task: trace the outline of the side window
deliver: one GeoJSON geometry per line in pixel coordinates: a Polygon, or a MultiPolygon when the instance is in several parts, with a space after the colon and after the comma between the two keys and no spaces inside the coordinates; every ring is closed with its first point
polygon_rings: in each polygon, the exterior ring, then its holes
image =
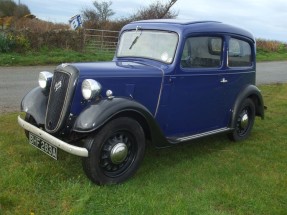
{"type": "Polygon", "coordinates": [[[250,44],[242,40],[231,38],[229,41],[229,45],[228,62],[228,66],[231,67],[243,67],[252,66],[252,61],[251,48],[250,44]]]}
{"type": "Polygon", "coordinates": [[[221,66],[222,44],[223,44],[222,39],[221,37],[208,37],[204,36],[202,37],[193,37],[189,38],[186,40],[184,48],[181,59],[181,67],[186,68],[217,68],[221,66]]]}

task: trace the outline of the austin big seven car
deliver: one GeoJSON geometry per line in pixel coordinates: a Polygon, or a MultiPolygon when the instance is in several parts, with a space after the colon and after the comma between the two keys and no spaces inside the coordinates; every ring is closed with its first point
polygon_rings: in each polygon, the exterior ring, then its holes
{"type": "Polygon", "coordinates": [[[225,132],[232,141],[242,141],[250,135],[256,116],[264,118],[264,105],[260,90],[255,86],[256,68],[256,51],[255,40],[251,33],[240,28],[213,21],[192,22],[177,20],[149,20],[133,22],[124,26],[120,33],[117,47],[113,60],[108,62],[75,63],[59,65],[53,73],[45,71],[39,73],[39,86],[31,90],[21,101],[21,110],[25,113],[25,117],[18,117],[18,122],[24,129],[30,143],[54,159],[58,159],[58,149],[82,157],[83,169],[89,179],[98,185],[120,183],[125,181],[135,174],[144,156],[147,139],[157,148],[164,148],[195,139],[225,132]]]}

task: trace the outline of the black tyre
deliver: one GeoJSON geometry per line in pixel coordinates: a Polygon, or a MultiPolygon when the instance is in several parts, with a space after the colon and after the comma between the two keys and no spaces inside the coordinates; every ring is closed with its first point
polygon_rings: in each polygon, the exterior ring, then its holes
{"type": "Polygon", "coordinates": [[[236,123],[234,131],[232,133],[228,134],[229,138],[234,141],[240,141],[246,139],[249,135],[252,129],[254,123],[255,117],[255,106],[252,100],[248,98],[242,102],[242,103],[240,108],[236,114],[236,123]]]}
{"type": "Polygon", "coordinates": [[[87,138],[85,145],[89,151],[89,157],[83,159],[83,168],[87,176],[95,183],[100,185],[109,184],[115,184],[123,182],[131,177],[137,170],[144,156],[145,150],[145,137],[143,129],[137,121],[133,119],[125,117],[117,118],[111,121],[107,124],[97,133],[87,138]]]}

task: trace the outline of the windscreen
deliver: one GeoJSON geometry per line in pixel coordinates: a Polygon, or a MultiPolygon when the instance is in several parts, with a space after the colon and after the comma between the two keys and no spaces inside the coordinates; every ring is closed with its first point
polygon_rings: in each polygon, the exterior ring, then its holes
{"type": "Polygon", "coordinates": [[[178,41],[178,35],[173,32],[160,31],[150,30],[136,30],[132,31],[127,31],[122,34],[120,39],[119,46],[117,53],[117,57],[137,57],[153,59],[159,61],[169,64],[173,62],[174,57],[178,41]]]}

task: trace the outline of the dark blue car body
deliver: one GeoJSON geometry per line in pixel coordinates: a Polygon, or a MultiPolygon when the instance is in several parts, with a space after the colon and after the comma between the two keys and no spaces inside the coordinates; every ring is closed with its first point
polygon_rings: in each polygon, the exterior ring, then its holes
{"type": "MultiPolygon", "coordinates": [[[[248,99],[254,107],[254,115],[264,117],[264,106],[261,94],[255,85],[256,71],[256,54],[255,41],[252,35],[248,32],[239,28],[213,21],[193,22],[174,20],[151,20],[130,23],[124,27],[120,33],[120,38],[123,33],[137,29],[145,30],[171,32],[175,33],[178,37],[175,54],[169,63],[146,57],[120,57],[116,51],[114,59],[110,62],[77,63],[60,65],[55,71],[60,73],[64,71],[75,76],[67,92],[70,96],[66,99],[56,120],[58,124],[51,129],[47,127],[49,123],[53,124],[53,120],[47,122],[48,114],[47,107],[51,99],[51,93],[45,92],[39,87],[33,90],[22,100],[21,109],[33,118],[33,125],[41,128],[55,137],[68,142],[84,138],[88,135],[99,130],[109,122],[119,117],[127,117],[132,118],[140,124],[144,131],[146,138],[150,139],[158,147],[167,147],[181,142],[222,132],[234,132],[238,127],[243,128],[243,121],[249,122],[252,116],[240,110],[243,102],[248,99]],[[208,42],[208,46],[216,46],[216,41],[212,41],[215,37],[220,43],[219,48],[208,47],[210,52],[208,56],[214,55],[214,59],[207,60],[189,56],[184,58],[185,47],[189,38],[193,39],[202,38],[208,42]],[[82,93],[82,82],[87,79],[97,80],[102,87],[100,96],[93,100],[84,100],[82,93]],[[203,61],[218,65],[209,67],[201,65],[203,61]],[[248,46],[248,58],[244,54],[243,49],[248,46]],[[249,59],[245,62],[237,65],[237,58],[240,63],[242,59],[249,59]],[[231,58],[235,59],[235,66],[231,66],[231,58]],[[105,95],[107,91],[112,91],[112,96],[105,95]],[[231,49],[236,49],[235,54],[231,55],[231,49]],[[231,45],[231,38],[236,42],[231,45]],[[185,65],[185,61],[192,65],[196,66],[185,65]]],[[[200,46],[186,50],[187,56],[195,50],[200,54],[200,46]]],[[[51,91],[55,87],[55,82],[51,83],[51,91]]]]}

